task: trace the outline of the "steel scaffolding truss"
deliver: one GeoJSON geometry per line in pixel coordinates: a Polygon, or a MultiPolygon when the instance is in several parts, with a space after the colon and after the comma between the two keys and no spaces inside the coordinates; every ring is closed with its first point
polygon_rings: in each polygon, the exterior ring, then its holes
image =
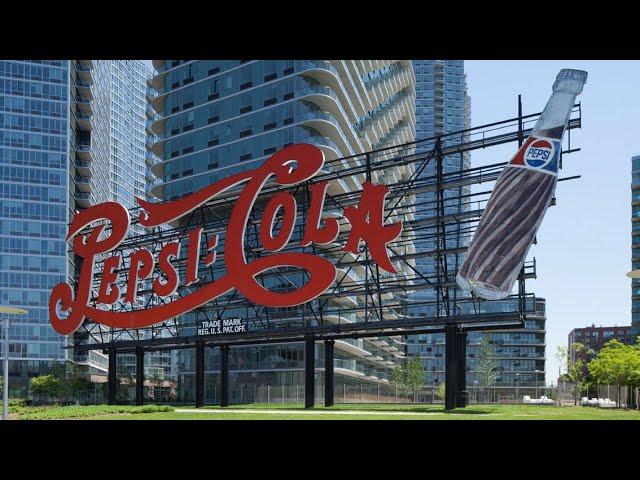
{"type": "MultiPolygon", "coordinates": [[[[388,245],[389,258],[398,270],[398,275],[385,274],[372,259],[365,244],[357,255],[342,250],[349,234],[348,223],[342,218],[339,237],[330,245],[301,247],[299,243],[306,220],[310,198],[308,182],[285,189],[273,184],[266,184],[253,208],[245,232],[245,254],[248,262],[267,254],[259,241],[259,228],[265,201],[277,191],[287,190],[297,199],[298,215],[292,239],[282,251],[301,251],[317,254],[332,260],[338,270],[336,281],[323,295],[304,305],[287,309],[266,308],[252,303],[235,290],[198,308],[189,314],[146,329],[105,328],[86,319],[75,337],[85,339],[71,346],[79,351],[102,349],[119,353],[164,350],[210,346],[251,345],[273,342],[331,341],[335,339],[445,332],[448,338],[470,331],[521,327],[527,314],[533,313],[535,295],[526,292],[525,279],[535,277],[535,261],[526,262],[520,275],[517,294],[510,296],[514,306],[512,311],[496,313],[491,310],[491,302],[472,297],[457,289],[455,281],[459,260],[472,236],[491,192],[490,183],[497,179],[506,161],[465,169],[463,157],[467,152],[516,142],[520,145],[541,113],[522,116],[520,109],[517,117],[415,142],[328,161],[312,182],[330,180],[324,207],[325,215],[332,215],[358,203],[364,180],[389,186],[384,218],[388,223],[402,219],[404,226],[401,235],[388,245]],[[247,323],[248,333],[204,337],[195,335],[195,323],[201,319],[220,319],[240,315],[247,323]],[[430,261],[435,268],[425,269],[417,265],[419,261],[430,261]],[[447,166],[447,159],[455,159],[459,167],[453,170],[447,166]]],[[[196,226],[203,227],[204,247],[212,234],[219,236],[216,262],[200,269],[200,281],[196,285],[179,287],[173,298],[158,299],[144,282],[137,294],[143,301],[132,308],[148,308],[155,302],[170,302],[220,277],[225,273],[224,250],[224,232],[231,208],[238,197],[238,189],[205,203],[175,224],[130,236],[110,255],[120,253],[125,261],[118,273],[121,282],[127,282],[129,252],[144,246],[155,255],[168,242],[187,238],[187,232],[196,226]]],[[[274,268],[257,277],[263,285],[284,291],[298,287],[308,279],[307,272],[290,268],[274,268]]],[[[575,104],[568,126],[568,147],[560,156],[580,150],[571,147],[571,130],[581,127],[581,106],[575,104]]],[[[95,265],[93,303],[100,283],[103,258],[97,258],[95,265]]],[[[182,279],[186,266],[186,256],[173,261],[182,279]]],[[[132,306],[119,302],[111,308],[116,312],[130,310],[132,306]]],[[[130,210],[132,224],[136,224],[140,208],[130,210]]]]}

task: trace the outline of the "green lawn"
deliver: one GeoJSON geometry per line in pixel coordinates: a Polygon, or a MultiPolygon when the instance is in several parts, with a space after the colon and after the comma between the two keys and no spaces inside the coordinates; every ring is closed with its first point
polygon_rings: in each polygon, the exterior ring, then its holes
{"type": "Polygon", "coordinates": [[[441,405],[356,404],[341,404],[328,408],[318,406],[312,410],[305,410],[301,404],[255,404],[251,405],[235,405],[225,409],[215,406],[196,410],[190,406],[110,406],[104,405],[80,407],[76,406],[62,407],[24,407],[11,416],[20,419],[42,419],[157,420],[288,420],[424,420],[598,420],[640,420],[640,412],[636,410],[602,409],[587,407],[568,407],[521,405],[475,405],[445,413],[441,405]],[[185,413],[178,410],[190,410],[185,413]]]}

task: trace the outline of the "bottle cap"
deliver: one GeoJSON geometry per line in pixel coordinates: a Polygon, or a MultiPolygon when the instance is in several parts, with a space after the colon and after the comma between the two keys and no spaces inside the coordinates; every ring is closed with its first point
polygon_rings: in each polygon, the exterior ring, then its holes
{"type": "Polygon", "coordinates": [[[558,74],[553,86],[553,91],[558,92],[569,93],[577,95],[581,93],[587,78],[588,74],[586,71],[570,69],[562,69],[558,74]]]}

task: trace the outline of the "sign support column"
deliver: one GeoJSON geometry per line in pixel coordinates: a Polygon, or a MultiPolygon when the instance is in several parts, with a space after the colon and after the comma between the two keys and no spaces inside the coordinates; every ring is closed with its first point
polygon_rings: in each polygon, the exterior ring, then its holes
{"type": "Polygon", "coordinates": [[[108,404],[112,405],[116,404],[117,384],[117,352],[115,348],[110,348],[108,354],[108,404]]]}
{"type": "Polygon", "coordinates": [[[201,342],[196,342],[195,369],[195,407],[199,408],[204,406],[204,363],[205,365],[204,344],[201,342]]]}
{"type": "Polygon", "coordinates": [[[221,364],[220,377],[221,394],[220,407],[227,407],[229,404],[229,387],[228,389],[229,381],[229,345],[221,345],[220,350],[220,360],[221,364]]]}
{"type": "Polygon", "coordinates": [[[457,389],[456,408],[462,408],[466,407],[467,403],[466,378],[466,348],[467,332],[459,331],[456,336],[457,342],[457,366],[456,364],[457,372],[457,389]]]}
{"type": "Polygon", "coordinates": [[[315,344],[313,335],[307,334],[305,337],[305,408],[313,408],[315,401],[315,344]]]}
{"type": "Polygon", "coordinates": [[[332,339],[327,339],[324,343],[324,371],[325,369],[324,387],[325,407],[331,407],[334,403],[334,347],[335,341],[332,339]]]}
{"type": "Polygon", "coordinates": [[[135,349],[136,361],[136,405],[143,405],[144,401],[144,350],[139,347],[135,349]]]}
{"type": "Polygon", "coordinates": [[[457,390],[458,383],[457,378],[457,363],[458,358],[457,353],[457,348],[458,344],[457,339],[457,326],[453,323],[445,325],[445,410],[451,410],[456,408],[457,390]]]}

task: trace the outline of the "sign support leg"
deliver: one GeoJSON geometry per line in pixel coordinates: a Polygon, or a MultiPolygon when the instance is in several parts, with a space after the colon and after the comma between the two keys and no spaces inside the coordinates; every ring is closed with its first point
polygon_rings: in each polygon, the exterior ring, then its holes
{"type": "Polygon", "coordinates": [[[229,404],[229,345],[222,345],[220,348],[220,363],[221,361],[220,380],[221,395],[220,406],[223,407],[227,407],[229,404]]]}
{"type": "Polygon", "coordinates": [[[143,405],[144,401],[144,350],[141,348],[136,348],[135,354],[136,356],[136,405],[143,405]]]}
{"type": "Polygon", "coordinates": [[[467,403],[466,376],[466,348],[467,332],[459,331],[457,334],[457,394],[456,408],[462,408],[466,407],[467,403]]]}
{"type": "Polygon", "coordinates": [[[334,346],[335,342],[332,338],[324,341],[324,364],[325,376],[324,387],[325,407],[331,407],[334,403],[334,346]]]}
{"type": "Polygon", "coordinates": [[[305,408],[313,408],[315,401],[315,344],[313,335],[307,334],[305,337],[305,408]]]}
{"type": "Polygon", "coordinates": [[[457,326],[454,324],[447,324],[445,327],[445,410],[451,410],[456,408],[457,386],[458,386],[457,377],[457,336],[457,326]]]}
{"type": "Polygon", "coordinates": [[[116,404],[117,382],[117,353],[116,349],[112,348],[108,352],[108,404],[112,405],[116,404]]]}
{"type": "Polygon", "coordinates": [[[199,341],[196,345],[195,372],[195,407],[199,408],[204,406],[204,362],[205,358],[204,351],[204,344],[199,341]]]}

